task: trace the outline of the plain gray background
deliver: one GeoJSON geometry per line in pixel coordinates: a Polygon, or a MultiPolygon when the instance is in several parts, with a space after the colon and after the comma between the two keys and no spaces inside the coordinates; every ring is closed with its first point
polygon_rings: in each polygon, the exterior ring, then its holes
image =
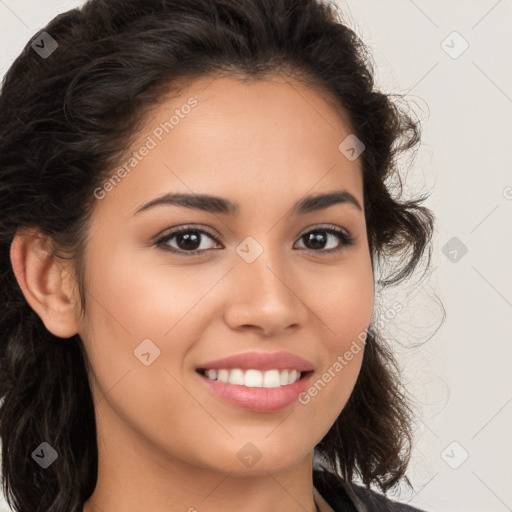
{"type": "MultiPolygon", "coordinates": [[[[386,92],[404,94],[410,106],[422,120],[422,145],[408,171],[404,195],[433,192],[426,203],[437,217],[431,278],[388,291],[381,297],[383,305],[399,299],[405,309],[385,325],[403,368],[407,387],[414,398],[419,416],[409,475],[415,491],[403,488],[396,498],[434,512],[500,512],[512,509],[512,439],[512,371],[512,276],[511,267],[512,181],[510,148],[512,140],[512,71],[511,0],[367,0],[339,2],[352,26],[373,51],[378,86],[386,92]],[[441,325],[442,314],[441,301],[447,317],[441,325]]],[[[58,13],[82,5],[82,1],[46,0],[0,0],[0,73],[2,77],[25,43],[58,13]]],[[[0,512],[9,510],[0,500],[0,512]]]]}

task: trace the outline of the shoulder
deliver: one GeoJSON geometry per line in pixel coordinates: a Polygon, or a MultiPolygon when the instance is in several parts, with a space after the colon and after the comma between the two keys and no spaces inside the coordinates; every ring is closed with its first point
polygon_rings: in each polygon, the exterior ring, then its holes
{"type": "Polygon", "coordinates": [[[409,505],[396,502],[385,496],[376,492],[354,484],[348,486],[336,475],[325,470],[314,470],[313,479],[314,485],[323,498],[328,502],[335,512],[341,511],[362,512],[427,512],[409,505]]]}

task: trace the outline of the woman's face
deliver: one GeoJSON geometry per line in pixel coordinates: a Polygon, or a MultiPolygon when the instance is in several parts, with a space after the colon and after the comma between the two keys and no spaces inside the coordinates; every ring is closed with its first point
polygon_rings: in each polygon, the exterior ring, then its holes
{"type": "Polygon", "coordinates": [[[348,400],[360,369],[364,336],[373,312],[374,284],[366,231],[360,158],[348,158],[338,147],[352,132],[319,92],[285,79],[242,83],[232,77],[194,81],[180,96],[158,106],[133,148],[136,153],[122,172],[122,164],[110,174],[116,177],[98,189],[85,260],[87,310],[79,329],[92,368],[91,381],[96,410],[100,453],[103,445],[111,452],[135,454],[141,460],[153,460],[163,471],[174,464],[243,474],[285,470],[305,459],[330,428],[348,400]],[[166,194],[203,195],[220,199],[187,199],[189,206],[165,202],[143,207],[166,194]],[[311,196],[344,192],[336,201],[302,203],[311,196]],[[293,385],[294,370],[301,370],[302,378],[293,385]],[[174,236],[167,236],[182,226],[189,230],[174,236]],[[343,232],[353,238],[353,245],[346,245],[343,232]],[[342,230],[341,236],[327,229],[342,230]],[[224,207],[229,200],[236,208],[224,207]]]}

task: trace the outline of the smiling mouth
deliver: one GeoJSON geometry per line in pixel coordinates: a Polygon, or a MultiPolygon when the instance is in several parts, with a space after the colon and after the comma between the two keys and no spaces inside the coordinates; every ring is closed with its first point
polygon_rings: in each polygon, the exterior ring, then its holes
{"type": "Polygon", "coordinates": [[[306,375],[313,372],[301,372],[295,369],[284,369],[286,370],[271,369],[263,371],[255,369],[242,369],[238,368],[222,369],[205,369],[199,368],[196,371],[205,377],[211,380],[252,388],[274,388],[285,387],[294,384],[306,375]]]}

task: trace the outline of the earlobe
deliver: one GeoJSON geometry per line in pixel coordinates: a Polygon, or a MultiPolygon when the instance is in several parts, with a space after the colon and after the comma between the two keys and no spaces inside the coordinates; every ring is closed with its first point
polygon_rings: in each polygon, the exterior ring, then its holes
{"type": "Polygon", "coordinates": [[[10,254],[12,267],[18,283],[28,303],[41,319],[47,329],[56,336],[63,338],[68,338],[78,333],[78,327],[76,319],[76,307],[68,277],[69,275],[61,260],[52,254],[46,238],[36,229],[24,229],[17,232],[11,245],[10,254]]]}

